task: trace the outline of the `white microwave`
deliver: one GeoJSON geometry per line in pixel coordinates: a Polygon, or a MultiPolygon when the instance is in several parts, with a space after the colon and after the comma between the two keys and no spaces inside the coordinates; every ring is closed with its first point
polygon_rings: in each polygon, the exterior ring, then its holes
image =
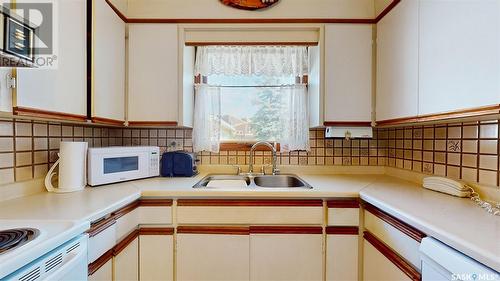
{"type": "Polygon", "coordinates": [[[148,147],[115,147],[89,148],[88,153],[88,185],[94,186],[119,182],[137,179],[159,176],[159,147],[148,147]]]}

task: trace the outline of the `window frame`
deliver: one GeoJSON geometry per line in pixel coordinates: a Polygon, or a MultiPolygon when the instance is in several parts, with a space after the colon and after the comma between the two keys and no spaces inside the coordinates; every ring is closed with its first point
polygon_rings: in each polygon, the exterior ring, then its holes
{"type": "MultiPolygon", "coordinates": [[[[221,140],[220,145],[220,151],[250,151],[252,146],[259,141],[239,141],[229,140],[227,141],[221,140]]],[[[194,85],[207,84],[208,80],[208,76],[203,76],[200,74],[195,76],[194,77],[194,85]]],[[[309,79],[307,74],[302,76],[297,76],[295,83],[305,85],[307,89],[309,85],[308,83],[309,79]]],[[[273,144],[277,151],[280,151],[280,143],[273,141],[268,141],[273,144]]],[[[262,146],[257,148],[256,147],[256,151],[269,151],[270,149],[262,146]]],[[[243,45],[241,44],[225,43],[223,44],[217,44],[220,45],[243,45]]],[[[191,44],[194,46],[202,46],[205,44],[191,44]]],[[[279,44],[265,44],[268,45],[281,45],[279,44]]],[[[246,45],[257,45],[255,44],[243,44],[246,45]]],[[[315,44],[304,44],[307,45],[317,45],[315,44]]],[[[205,45],[215,45],[211,43],[205,45]]],[[[300,44],[294,44],[292,45],[302,45],[300,44]]]]}
{"type": "MultiPolygon", "coordinates": [[[[259,141],[239,141],[229,140],[227,141],[221,140],[220,147],[220,151],[250,151],[252,146],[259,141]]],[[[202,84],[206,84],[209,79],[205,76],[198,75],[194,77],[194,85],[202,84]]],[[[308,75],[305,75],[301,77],[296,77],[296,84],[304,84],[308,88],[308,75]]],[[[277,151],[280,151],[280,142],[269,141],[273,143],[277,151]]],[[[270,149],[266,147],[258,147],[255,151],[269,151],[270,149]]]]}

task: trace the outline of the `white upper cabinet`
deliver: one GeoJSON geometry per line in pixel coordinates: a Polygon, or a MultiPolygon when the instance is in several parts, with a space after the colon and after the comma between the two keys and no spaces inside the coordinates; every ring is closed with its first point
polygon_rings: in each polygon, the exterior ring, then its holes
{"type": "Polygon", "coordinates": [[[93,19],[93,84],[94,82],[92,97],[92,117],[106,118],[121,121],[125,121],[125,24],[104,0],[94,0],[93,19]]]}
{"type": "Polygon", "coordinates": [[[420,0],[419,79],[419,115],[431,114],[498,104],[500,103],[500,0],[420,0]]]}
{"type": "Polygon", "coordinates": [[[418,115],[418,38],[419,34],[418,25],[418,0],[406,0],[401,2],[377,24],[377,76],[376,99],[376,121],[414,116],[418,115]]]}
{"type": "Polygon", "coordinates": [[[324,107],[325,113],[325,121],[340,122],[358,121],[365,122],[370,122],[372,118],[372,25],[346,24],[326,24],[325,29],[325,103],[324,107]]]}
{"type": "Polygon", "coordinates": [[[179,122],[179,102],[178,79],[179,66],[178,51],[178,36],[177,25],[173,24],[129,24],[128,52],[129,64],[128,89],[128,118],[129,122],[179,122]]]}
{"type": "Polygon", "coordinates": [[[57,61],[58,65],[57,69],[18,69],[17,103],[13,105],[18,107],[48,111],[76,115],[84,119],[86,118],[87,102],[87,91],[86,83],[87,79],[86,66],[86,0],[75,0],[73,1],[58,1],[57,22],[58,33],[55,38],[59,39],[53,44],[57,44],[57,61]]]}

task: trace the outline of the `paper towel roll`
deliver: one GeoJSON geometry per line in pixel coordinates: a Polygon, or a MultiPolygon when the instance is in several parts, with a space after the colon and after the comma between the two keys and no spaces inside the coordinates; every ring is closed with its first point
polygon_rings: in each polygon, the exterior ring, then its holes
{"type": "Polygon", "coordinates": [[[86,172],[87,164],[87,150],[88,146],[87,142],[61,142],[60,145],[59,158],[58,163],[56,162],[49,172],[45,181],[47,190],[54,192],[70,192],[83,189],[87,183],[86,172]],[[53,171],[57,164],[59,164],[58,181],[59,179],[58,188],[54,188],[51,183],[51,179],[53,175],[53,171]]]}

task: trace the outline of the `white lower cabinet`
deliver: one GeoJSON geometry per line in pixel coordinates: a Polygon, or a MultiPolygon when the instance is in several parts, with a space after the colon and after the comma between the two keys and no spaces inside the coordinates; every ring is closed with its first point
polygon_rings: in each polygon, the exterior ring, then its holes
{"type": "Polygon", "coordinates": [[[359,240],[358,235],[348,235],[350,234],[340,235],[336,234],[334,235],[327,235],[326,262],[326,280],[333,281],[333,280],[340,281],[351,281],[358,280],[358,248],[359,240]]]}
{"type": "Polygon", "coordinates": [[[363,247],[363,280],[372,280],[389,281],[393,280],[396,281],[413,280],[406,275],[406,274],[387,258],[369,242],[365,240],[363,247]]]}
{"type": "Polygon", "coordinates": [[[311,280],[323,280],[323,236],[320,234],[250,234],[250,280],[298,280],[302,281],[311,280]]]}
{"type": "Polygon", "coordinates": [[[123,280],[128,281],[139,280],[139,240],[140,239],[136,238],[122,250],[113,258],[114,264],[114,280],[119,281],[123,280]]]}
{"type": "Polygon", "coordinates": [[[91,275],[88,276],[88,280],[91,281],[112,281],[113,279],[113,264],[112,259],[110,259],[96,271],[91,275]]]}
{"type": "Polygon", "coordinates": [[[177,280],[181,281],[186,280],[192,281],[201,280],[226,280],[230,281],[243,280],[249,280],[249,257],[250,253],[249,248],[249,235],[215,234],[178,234],[177,239],[177,259],[176,263],[177,267],[177,280]]]}
{"type": "Polygon", "coordinates": [[[144,281],[163,280],[173,280],[173,259],[174,255],[173,250],[173,235],[139,235],[139,279],[144,281]]]}

